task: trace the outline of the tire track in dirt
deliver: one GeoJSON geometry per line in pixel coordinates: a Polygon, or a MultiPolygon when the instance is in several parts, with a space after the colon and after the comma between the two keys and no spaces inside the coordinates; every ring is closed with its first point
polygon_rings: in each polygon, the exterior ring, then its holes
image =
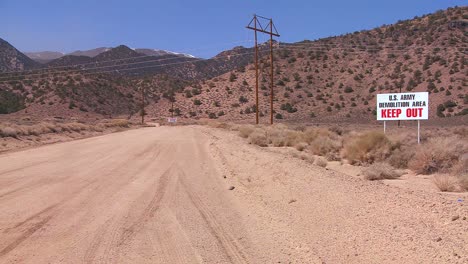
{"type": "Polygon", "coordinates": [[[210,211],[208,206],[204,204],[200,197],[192,191],[190,189],[184,181],[185,175],[182,170],[178,170],[178,172],[181,176],[179,177],[179,181],[184,190],[188,196],[191,203],[195,206],[207,227],[210,232],[224,251],[224,253],[231,263],[249,263],[248,259],[243,251],[242,247],[232,235],[223,228],[216,218],[210,211]]]}
{"type": "MultiPolygon", "coordinates": [[[[18,223],[14,226],[6,229],[3,233],[7,234],[12,232],[24,225],[32,226],[23,232],[2,250],[3,254],[0,254],[0,257],[8,253],[13,250],[22,243],[35,233],[39,229],[43,226],[49,221],[53,218],[54,214],[59,211],[61,207],[63,207],[66,202],[72,199],[87,188],[94,184],[97,189],[100,186],[99,181],[105,181],[108,176],[113,174],[117,171],[119,171],[125,166],[127,162],[120,163],[121,164],[100,177],[86,183],[80,187],[79,187],[77,191],[71,193],[59,202],[47,207],[44,209],[30,216],[24,220],[18,223]],[[44,219],[40,221],[35,221],[37,218],[44,219]],[[39,228],[34,227],[40,224],[39,228]],[[48,221],[43,221],[46,219],[48,221]]],[[[145,151],[156,148],[154,145],[150,148],[145,149],[145,151]]],[[[148,160],[145,167],[149,166],[151,162],[148,160]]],[[[94,198],[89,196],[87,200],[90,200],[94,198]]],[[[144,152],[139,152],[140,156],[144,152]]],[[[102,167],[106,166],[102,163],[102,167]]],[[[47,186],[47,183],[42,184],[47,186]]],[[[131,162],[131,159],[127,160],[131,162]]]]}
{"type": "Polygon", "coordinates": [[[177,165],[174,165],[171,169],[170,182],[166,188],[167,190],[161,206],[153,220],[149,225],[150,230],[155,230],[151,233],[145,232],[145,236],[148,241],[150,241],[154,252],[160,252],[159,257],[159,263],[178,263],[182,264],[191,263],[203,263],[203,259],[194,247],[186,231],[177,217],[176,214],[178,208],[177,203],[186,203],[186,196],[181,196],[180,193],[181,188],[177,165]]]}
{"type": "Polygon", "coordinates": [[[0,257],[4,256],[5,255],[13,250],[31,236],[38,230],[42,228],[52,217],[52,215],[51,215],[49,216],[48,216],[42,220],[34,224],[11,243],[9,244],[4,248],[0,251],[0,257]]]}
{"type": "Polygon", "coordinates": [[[0,172],[0,176],[11,173],[17,172],[31,168],[42,164],[52,162],[48,160],[45,161],[42,161],[33,163],[26,165],[22,165],[21,167],[0,172]]]}
{"type": "MultiPolygon", "coordinates": [[[[57,179],[53,179],[49,177],[44,179],[44,178],[24,184],[14,189],[4,193],[0,194],[0,200],[4,202],[4,201],[9,200],[8,196],[11,196],[9,199],[16,198],[10,195],[12,195],[21,191],[25,191],[29,189],[38,188],[47,185],[54,184],[62,182],[69,180],[69,178],[62,177],[57,179]]],[[[90,160],[92,161],[85,160],[76,164],[72,167],[68,167],[59,171],[53,172],[56,174],[62,174],[68,171],[78,170],[82,170],[83,164],[86,164],[87,167],[91,167],[96,164],[100,164],[101,168],[103,168],[106,161],[111,159],[110,155],[104,155],[99,158],[90,160]]],[[[47,161],[43,162],[40,162],[30,166],[23,168],[26,169],[40,165],[46,163],[57,163],[57,161],[47,161]]],[[[3,183],[3,189],[15,183],[3,183]]],[[[25,175],[26,176],[14,179],[17,181],[29,176],[25,175]]],[[[5,172],[5,174],[11,173],[11,171],[5,172]]]]}
{"type": "MultiPolygon", "coordinates": [[[[103,254],[102,258],[106,260],[106,256],[111,256],[113,251],[118,247],[122,246],[126,240],[131,238],[132,234],[137,231],[136,229],[138,225],[135,223],[140,220],[138,218],[134,220],[133,224],[130,224],[131,220],[123,220],[117,215],[108,219],[105,224],[100,226],[85,253],[84,260],[85,263],[94,263],[95,259],[100,248],[103,248],[103,254]],[[122,220],[127,225],[126,227],[122,227],[122,220]],[[107,239],[103,241],[105,237],[107,239]]],[[[140,171],[145,170],[151,165],[151,161],[148,158],[139,168],[140,171]]],[[[134,173],[131,178],[128,179],[124,182],[130,182],[136,177],[138,177],[138,173],[134,173]]],[[[157,157],[161,151],[158,149],[152,157],[157,157]]],[[[122,182],[114,185],[120,188],[124,183],[122,182]]],[[[115,193],[116,189],[112,188],[108,193],[115,193]]],[[[156,146],[151,148],[147,148],[147,151],[156,149],[156,146]]],[[[130,218],[128,214],[126,218],[130,218]]],[[[154,204],[154,197],[152,201],[154,204]]],[[[149,204],[146,208],[150,207],[149,204]]]]}
{"type": "MultiPolygon", "coordinates": [[[[84,262],[89,263],[94,263],[97,254],[100,248],[103,248],[103,254],[102,259],[106,259],[108,255],[111,256],[115,249],[123,246],[125,242],[131,240],[132,236],[138,232],[150,218],[154,216],[164,195],[171,167],[170,165],[162,174],[157,182],[156,192],[148,205],[143,210],[137,217],[129,213],[124,217],[116,215],[105,222],[107,224],[100,226],[98,230],[85,253],[84,262]],[[108,238],[103,242],[103,237],[108,238]]],[[[166,149],[159,144],[155,144],[145,148],[144,150],[137,153],[136,156],[142,157],[145,156],[145,159],[141,160],[142,164],[138,164],[138,171],[146,171],[153,165],[154,160],[160,156],[166,149]]],[[[151,184],[147,192],[141,195],[138,201],[144,201],[150,192],[154,192],[153,184],[151,184]]],[[[125,180],[125,182],[130,182],[139,176],[136,171],[131,177],[125,180]]],[[[124,182],[115,182],[114,185],[118,187],[125,186],[124,182]]],[[[118,189],[106,190],[112,195],[116,195],[115,191],[118,189]]]]}
{"type": "Polygon", "coordinates": [[[124,226],[124,231],[119,239],[118,245],[122,245],[138,232],[150,219],[154,217],[155,213],[160,209],[161,205],[161,201],[164,197],[166,193],[167,188],[169,181],[169,177],[172,169],[170,166],[160,177],[158,182],[157,187],[151,200],[142,212],[141,214],[136,217],[134,217],[133,221],[124,226]]]}
{"type": "Polygon", "coordinates": [[[77,194],[90,185],[94,183],[94,181],[86,184],[81,188],[77,191],[72,193],[66,198],[59,202],[49,206],[42,210],[30,216],[24,220],[16,224],[12,227],[7,229],[2,233],[7,234],[13,232],[11,231],[16,231],[24,226],[30,226],[25,231],[21,232],[19,236],[17,237],[5,247],[0,251],[0,257],[2,257],[13,250],[34,234],[38,230],[50,221],[61,206],[68,201],[74,198],[77,194]],[[38,221],[37,219],[42,219],[38,221]]]}

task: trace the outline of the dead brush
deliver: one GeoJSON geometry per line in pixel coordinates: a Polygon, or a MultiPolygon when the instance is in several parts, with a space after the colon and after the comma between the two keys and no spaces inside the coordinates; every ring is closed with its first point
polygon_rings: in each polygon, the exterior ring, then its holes
{"type": "Polygon", "coordinates": [[[460,188],[464,191],[468,191],[468,172],[467,174],[461,175],[458,176],[458,181],[460,188]]]}
{"type": "Polygon", "coordinates": [[[459,185],[462,190],[467,191],[468,191],[468,153],[465,153],[459,157],[459,161],[452,169],[451,174],[455,175],[457,176],[459,185]]]}
{"type": "Polygon", "coordinates": [[[303,141],[309,144],[310,144],[314,141],[319,137],[328,138],[326,137],[331,138],[333,133],[327,129],[323,128],[307,128],[303,133],[302,137],[303,141]]]}
{"type": "Polygon", "coordinates": [[[386,163],[380,162],[378,162],[373,164],[367,168],[363,171],[364,177],[365,179],[373,181],[373,180],[394,179],[399,178],[402,174],[402,173],[396,170],[390,165],[386,163]]]}
{"type": "Polygon", "coordinates": [[[312,155],[305,153],[300,153],[294,152],[293,155],[293,157],[295,157],[308,162],[312,164],[314,163],[315,159],[316,158],[312,155]]]}
{"type": "Polygon", "coordinates": [[[324,157],[318,156],[315,160],[314,164],[321,167],[325,168],[328,164],[327,158],[326,160],[324,157]]]}
{"type": "Polygon", "coordinates": [[[381,132],[375,131],[371,131],[355,136],[351,136],[345,139],[344,140],[344,148],[342,153],[343,157],[349,160],[352,164],[361,163],[367,163],[372,164],[373,162],[385,160],[391,153],[392,149],[392,145],[389,139],[381,132]]]}
{"type": "Polygon", "coordinates": [[[285,140],[284,142],[285,146],[292,147],[293,147],[299,143],[303,142],[302,141],[303,136],[303,132],[298,131],[288,130],[285,134],[285,140]]]}
{"type": "Polygon", "coordinates": [[[413,158],[408,164],[409,168],[417,173],[424,174],[429,174],[437,172],[447,172],[458,163],[459,158],[463,155],[467,148],[467,143],[456,136],[451,136],[453,137],[434,138],[416,148],[416,153],[413,158]]]}
{"type": "Polygon", "coordinates": [[[304,142],[300,142],[296,144],[295,147],[298,151],[304,151],[308,145],[308,144],[304,142]]]}
{"type": "Polygon", "coordinates": [[[268,145],[268,141],[267,137],[265,133],[266,132],[261,129],[257,129],[251,133],[250,134],[248,137],[249,143],[252,144],[257,145],[261,147],[267,147],[268,145]]]}
{"type": "Polygon", "coordinates": [[[321,135],[314,139],[310,144],[308,148],[309,151],[314,154],[327,157],[328,160],[340,160],[339,153],[342,147],[341,139],[333,139],[328,136],[330,135],[324,136],[326,135],[321,135]]]}
{"type": "Polygon", "coordinates": [[[228,130],[232,128],[232,124],[230,123],[214,121],[209,122],[207,124],[209,127],[222,129],[226,129],[228,130]]]}
{"type": "Polygon", "coordinates": [[[290,131],[286,126],[281,124],[276,124],[278,125],[268,126],[270,127],[265,127],[266,134],[268,138],[270,144],[271,144],[275,147],[281,147],[286,146],[286,134],[290,131]]]}
{"type": "Polygon", "coordinates": [[[115,127],[128,128],[129,126],[130,125],[128,120],[124,119],[113,119],[105,123],[105,126],[108,127],[115,127]]]}
{"type": "Polygon", "coordinates": [[[0,130],[0,135],[3,137],[10,137],[17,138],[18,136],[18,132],[15,128],[8,126],[4,127],[3,126],[0,130]]]}
{"type": "Polygon", "coordinates": [[[433,182],[440,191],[445,192],[456,192],[461,191],[461,187],[459,184],[459,180],[455,176],[447,174],[438,174],[440,175],[435,175],[433,179],[433,182]]]}
{"type": "Polygon", "coordinates": [[[238,127],[239,132],[239,136],[241,136],[243,138],[248,138],[251,133],[255,130],[254,126],[250,125],[242,125],[238,127]]]}

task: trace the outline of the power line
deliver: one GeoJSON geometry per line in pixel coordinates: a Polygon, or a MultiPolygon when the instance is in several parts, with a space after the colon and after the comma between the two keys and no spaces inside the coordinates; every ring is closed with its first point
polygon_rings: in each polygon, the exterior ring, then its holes
{"type": "MultiPolygon", "coordinates": [[[[398,49],[390,48],[377,48],[379,47],[373,48],[351,47],[337,47],[315,46],[308,46],[288,45],[284,45],[279,47],[280,49],[287,48],[298,48],[298,49],[302,48],[306,49],[311,48],[319,50],[319,49],[325,51],[339,50],[343,50],[351,52],[355,51],[356,49],[359,51],[386,51],[403,52],[407,52],[413,50],[427,50],[430,48],[425,48],[421,47],[417,48],[398,49]]],[[[443,50],[450,49],[466,49],[466,47],[445,47],[436,51],[432,50],[430,51],[433,52],[439,52],[443,50]]]]}
{"type": "MultiPolygon", "coordinates": [[[[328,49],[326,49],[318,47],[281,47],[283,48],[279,48],[279,50],[283,50],[304,51],[327,52],[331,52],[335,51],[336,52],[340,51],[344,53],[353,54],[371,54],[376,55],[380,53],[388,53],[403,54],[407,54],[411,51],[405,50],[388,50],[390,49],[382,50],[378,49],[372,50],[357,50],[359,51],[353,50],[353,51],[342,48],[328,49]]],[[[437,53],[442,53],[449,52],[446,50],[440,50],[436,52],[435,51],[427,50],[422,49],[424,50],[419,51],[414,49],[413,53],[420,54],[433,54],[437,55],[437,53]]],[[[457,51],[458,51],[465,54],[465,51],[461,51],[457,49],[457,51]]]]}
{"type": "MultiPolygon", "coordinates": [[[[429,48],[429,46],[417,45],[413,44],[414,45],[402,46],[396,46],[394,45],[386,46],[375,44],[346,44],[324,43],[318,43],[314,42],[308,43],[287,43],[281,42],[283,43],[278,43],[279,46],[299,46],[310,47],[308,46],[317,47],[326,47],[347,48],[359,48],[363,46],[371,47],[382,49],[395,49],[393,48],[402,49],[412,49],[425,48],[429,48]]],[[[437,48],[441,49],[453,47],[453,46],[430,46],[432,48],[437,48]]]]}

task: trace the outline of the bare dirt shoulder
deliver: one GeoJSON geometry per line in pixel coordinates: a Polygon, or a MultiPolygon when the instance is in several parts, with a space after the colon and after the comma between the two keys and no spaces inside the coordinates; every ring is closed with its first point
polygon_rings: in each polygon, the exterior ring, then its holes
{"type": "Polygon", "coordinates": [[[229,185],[235,187],[234,195],[257,217],[252,218],[252,225],[272,234],[276,241],[269,241],[274,248],[276,243],[281,243],[279,250],[286,251],[292,261],[300,262],[313,256],[327,263],[468,263],[468,212],[464,195],[446,194],[423,190],[412,190],[382,183],[367,181],[325,168],[319,167],[285,154],[248,144],[234,133],[210,128],[199,128],[214,139],[211,145],[212,152],[229,185]]]}

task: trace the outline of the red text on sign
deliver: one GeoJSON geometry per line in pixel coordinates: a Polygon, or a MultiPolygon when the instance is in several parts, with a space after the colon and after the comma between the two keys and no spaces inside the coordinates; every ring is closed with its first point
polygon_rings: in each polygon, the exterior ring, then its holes
{"type": "Polygon", "coordinates": [[[382,109],[381,114],[382,118],[398,118],[402,111],[401,109],[382,109]]]}
{"type": "Polygon", "coordinates": [[[409,117],[422,117],[422,112],[423,108],[409,108],[407,109],[406,110],[406,116],[409,117]]]}

